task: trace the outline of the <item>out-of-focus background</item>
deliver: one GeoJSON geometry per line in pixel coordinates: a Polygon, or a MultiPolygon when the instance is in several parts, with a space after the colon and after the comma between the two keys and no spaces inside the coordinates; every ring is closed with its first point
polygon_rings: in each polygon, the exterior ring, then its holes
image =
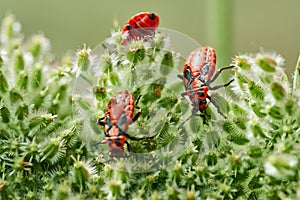
{"type": "Polygon", "coordinates": [[[132,15],[142,11],[152,11],[158,14],[161,20],[160,27],[173,29],[183,33],[191,37],[202,45],[210,45],[216,48],[218,57],[222,61],[218,61],[218,65],[226,65],[230,63],[232,57],[239,53],[254,53],[258,52],[262,49],[265,51],[275,51],[282,55],[286,60],[286,66],[288,73],[292,73],[300,51],[300,0],[294,0],[283,1],[265,0],[190,0],[186,1],[180,0],[165,0],[161,1],[155,0],[150,1],[132,0],[91,0],[87,1],[67,0],[53,0],[49,1],[33,0],[1,0],[0,5],[0,19],[12,12],[21,23],[23,30],[27,36],[38,32],[42,32],[51,40],[52,46],[52,50],[57,57],[62,56],[66,51],[79,49],[84,42],[92,48],[109,36],[114,18],[118,20],[122,26],[132,15]],[[228,51],[224,50],[218,50],[219,46],[222,41],[228,51]]]}

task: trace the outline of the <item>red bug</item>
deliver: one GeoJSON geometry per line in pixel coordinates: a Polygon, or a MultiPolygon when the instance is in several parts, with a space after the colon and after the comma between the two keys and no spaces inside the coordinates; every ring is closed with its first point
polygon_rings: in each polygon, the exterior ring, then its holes
{"type": "Polygon", "coordinates": [[[127,155],[124,151],[124,145],[126,144],[129,152],[132,152],[132,149],[130,145],[126,140],[128,138],[131,140],[135,140],[150,139],[154,137],[154,136],[147,137],[149,136],[139,138],[131,136],[127,133],[129,125],[136,121],[141,114],[142,113],[141,109],[137,106],[140,96],[139,96],[135,104],[134,102],[134,98],[132,94],[127,91],[117,92],[114,97],[112,97],[107,106],[105,115],[96,122],[104,127],[105,140],[100,143],[106,143],[109,149],[111,157],[124,157],[127,155]],[[134,111],[135,107],[139,109],[137,114],[134,116],[134,111]]]}
{"type": "Polygon", "coordinates": [[[234,81],[233,79],[227,83],[223,85],[218,85],[210,88],[210,84],[215,81],[223,70],[230,69],[235,66],[231,66],[220,68],[214,76],[216,65],[216,52],[212,47],[208,46],[204,46],[193,50],[187,58],[184,66],[183,75],[178,75],[184,82],[186,92],[182,93],[182,97],[188,96],[190,100],[193,107],[192,111],[192,115],[181,124],[183,124],[194,115],[205,117],[203,114],[197,114],[198,110],[203,113],[207,109],[208,105],[207,99],[216,107],[219,114],[220,114],[225,118],[227,117],[220,111],[220,108],[216,101],[213,98],[209,96],[208,91],[211,90],[216,90],[222,87],[227,87],[230,83],[234,81]]]}
{"type": "Polygon", "coordinates": [[[144,38],[148,36],[153,36],[155,31],[159,24],[159,17],[157,14],[148,12],[142,12],[135,15],[128,20],[122,29],[122,33],[128,32],[128,38],[127,36],[123,43],[126,43],[127,40],[132,39],[139,39],[144,38]]]}

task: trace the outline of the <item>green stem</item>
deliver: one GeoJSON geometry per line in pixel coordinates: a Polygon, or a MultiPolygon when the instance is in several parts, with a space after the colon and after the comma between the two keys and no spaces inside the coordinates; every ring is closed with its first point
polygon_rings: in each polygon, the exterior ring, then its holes
{"type": "Polygon", "coordinates": [[[300,55],[299,55],[295,69],[295,71],[293,77],[293,83],[292,94],[295,94],[296,90],[299,88],[300,82],[299,75],[300,77],[300,55]]]}
{"type": "Polygon", "coordinates": [[[206,8],[207,13],[205,17],[207,18],[207,23],[206,27],[207,33],[208,45],[211,45],[216,50],[217,54],[217,66],[224,66],[228,65],[231,61],[232,42],[231,38],[232,32],[231,22],[232,4],[232,0],[210,0],[206,1],[207,5],[207,10],[206,8]]]}

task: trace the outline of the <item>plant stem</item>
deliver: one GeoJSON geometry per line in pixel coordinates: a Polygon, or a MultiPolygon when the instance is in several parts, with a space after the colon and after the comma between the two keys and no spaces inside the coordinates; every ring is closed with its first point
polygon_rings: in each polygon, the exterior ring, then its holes
{"type": "Polygon", "coordinates": [[[207,19],[207,23],[206,27],[207,33],[208,44],[215,48],[217,53],[217,65],[221,67],[221,66],[225,66],[229,64],[232,51],[232,40],[231,42],[232,29],[231,25],[232,1],[230,0],[208,0],[207,3],[207,10],[206,8],[207,13],[206,15],[207,19]]]}

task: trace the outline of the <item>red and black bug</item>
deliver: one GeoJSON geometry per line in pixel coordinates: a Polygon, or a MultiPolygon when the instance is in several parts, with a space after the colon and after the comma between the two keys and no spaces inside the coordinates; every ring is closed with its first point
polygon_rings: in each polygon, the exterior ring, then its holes
{"type": "Polygon", "coordinates": [[[209,46],[205,46],[193,50],[187,58],[184,66],[183,75],[178,75],[184,82],[185,90],[181,97],[188,96],[191,102],[192,107],[193,107],[191,116],[182,123],[184,123],[194,115],[205,117],[203,114],[197,114],[198,111],[204,113],[208,106],[209,102],[207,102],[207,99],[216,107],[219,114],[226,118],[224,114],[220,110],[220,108],[218,104],[208,93],[209,90],[216,90],[222,87],[225,87],[235,80],[232,79],[227,83],[223,85],[217,85],[211,88],[210,84],[215,81],[222,71],[224,70],[233,68],[235,66],[230,66],[221,68],[214,74],[216,66],[216,53],[214,49],[209,46]]]}
{"type": "Polygon", "coordinates": [[[159,17],[157,14],[148,12],[143,12],[135,15],[128,20],[122,29],[123,34],[127,32],[129,36],[122,42],[125,43],[131,39],[141,39],[149,36],[153,36],[155,31],[159,24],[159,17]]]}
{"type": "Polygon", "coordinates": [[[124,157],[127,155],[124,151],[124,145],[126,144],[129,152],[132,152],[132,149],[130,145],[126,140],[128,138],[131,140],[135,140],[150,139],[155,136],[148,136],[139,138],[137,137],[131,136],[127,133],[129,125],[136,121],[141,114],[142,113],[141,109],[137,106],[140,96],[139,96],[135,104],[134,102],[134,98],[132,94],[127,91],[117,92],[114,97],[112,97],[108,104],[104,117],[100,118],[97,122],[98,124],[104,126],[105,140],[100,143],[106,143],[109,149],[111,157],[124,157]],[[138,108],[138,113],[134,116],[134,108],[138,108]]]}

